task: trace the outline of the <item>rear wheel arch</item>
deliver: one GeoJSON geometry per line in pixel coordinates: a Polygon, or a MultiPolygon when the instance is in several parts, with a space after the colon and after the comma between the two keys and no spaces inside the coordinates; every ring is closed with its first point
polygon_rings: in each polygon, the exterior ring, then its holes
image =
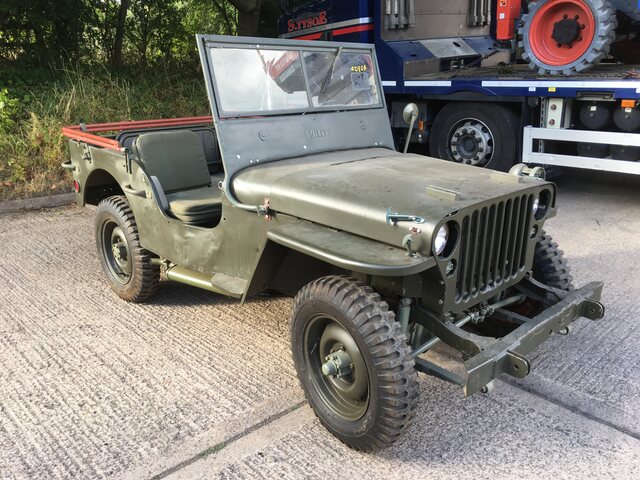
{"type": "Polygon", "coordinates": [[[83,203],[91,205],[97,205],[103,200],[109,197],[119,195],[124,195],[124,193],[113,175],[105,169],[95,169],[89,173],[89,174],[81,187],[83,203]]]}

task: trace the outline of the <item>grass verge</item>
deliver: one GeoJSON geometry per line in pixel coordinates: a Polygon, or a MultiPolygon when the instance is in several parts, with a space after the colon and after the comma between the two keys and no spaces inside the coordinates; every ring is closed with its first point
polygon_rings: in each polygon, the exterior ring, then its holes
{"type": "Polygon", "coordinates": [[[20,198],[69,191],[70,178],[59,165],[68,158],[68,142],[61,134],[62,126],[71,124],[206,115],[210,113],[201,73],[195,72],[173,74],[163,71],[129,73],[117,75],[101,68],[79,68],[67,70],[47,71],[10,68],[0,72],[0,200],[20,198]]]}

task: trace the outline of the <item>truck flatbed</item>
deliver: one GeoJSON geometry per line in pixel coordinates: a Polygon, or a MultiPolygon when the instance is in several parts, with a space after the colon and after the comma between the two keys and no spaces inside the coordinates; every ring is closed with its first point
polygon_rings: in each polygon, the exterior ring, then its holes
{"type": "Polygon", "coordinates": [[[640,65],[602,64],[587,72],[571,76],[542,76],[525,65],[521,64],[504,66],[467,68],[453,71],[433,73],[406,79],[402,82],[390,81],[383,81],[386,94],[400,94],[404,93],[419,94],[427,98],[431,95],[448,95],[463,92],[469,92],[491,97],[520,97],[525,96],[571,98],[589,93],[598,94],[601,98],[618,99],[640,99],[640,65]]]}
{"type": "Polygon", "coordinates": [[[542,75],[531,69],[525,64],[503,65],[487,67],[474,67],[444,72],[437,72],[409,79],[414,80],[431,79],[436,80],[449,80],[461,78],[484,78],[518,80],[537,80],[550,82],[579,80],[583,81],[612,80],[640,80],[640,65],[614,64],[607,64],[603,63],[586,72],[569,76],[556,76],[542,75]]]}

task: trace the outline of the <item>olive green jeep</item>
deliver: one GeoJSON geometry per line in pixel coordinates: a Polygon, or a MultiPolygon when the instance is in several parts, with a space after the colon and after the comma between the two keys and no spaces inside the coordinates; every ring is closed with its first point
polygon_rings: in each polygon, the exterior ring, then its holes
{"type": "MultiPolygon", "coordinates": [[[[243,301],[260,292],[278,292],[294,296],[290,333],[293,362],[307,399],[322,423],[345,444],[360,450],[371,450],[391,444],[410,425],[418,398],[417,370],[461,386],[465,395],[491,390],[493,380],[504,373],[521,379],[532,370],[526,355],[554,334],[564,334],[576,318],[600,319],[604,312],[599,281],[574,290],[562,252],[543,230],[544,221],[556,213],[556,189],[535,170],[519,165],[508,174],[395,151],[373,47],[367,45],[208,36],[197,37],[213,118],[208,117],[72,126],[63,130],[70,139],[71,160],[63,166],[72,172],[78,205],[97,204],[95,230],[98,253],[111,288],[126,301],[141,302],[153,295],[161,276],[243,301]],[[444,368],[425,353],[441,342],[460,352],[465,374],[444,368]]],[[[411,104],[405,111],[409,123],[416,119],[411,104]]]]}

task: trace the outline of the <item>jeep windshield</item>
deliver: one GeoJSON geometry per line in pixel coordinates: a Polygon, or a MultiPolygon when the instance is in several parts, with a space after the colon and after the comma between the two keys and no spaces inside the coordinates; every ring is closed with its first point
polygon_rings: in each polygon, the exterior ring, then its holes
{"type": "Polygon", "coordinates": [[[220,118],[299,113],[383,107],[375,63],[370,51],[351,48],[286,48],[235,45],[210,49],[210,59],[214,80],[214,87],[220,118]]]}
{"type": "Polygon", "coordinates": [[[197,40],[218,142],[225,172],[225,190],[229,199],[235,173],[258,164],[325,153],[371,148],[395,149],[373,45],[277,39],[203,35],[198,35],[197,40]]]}

